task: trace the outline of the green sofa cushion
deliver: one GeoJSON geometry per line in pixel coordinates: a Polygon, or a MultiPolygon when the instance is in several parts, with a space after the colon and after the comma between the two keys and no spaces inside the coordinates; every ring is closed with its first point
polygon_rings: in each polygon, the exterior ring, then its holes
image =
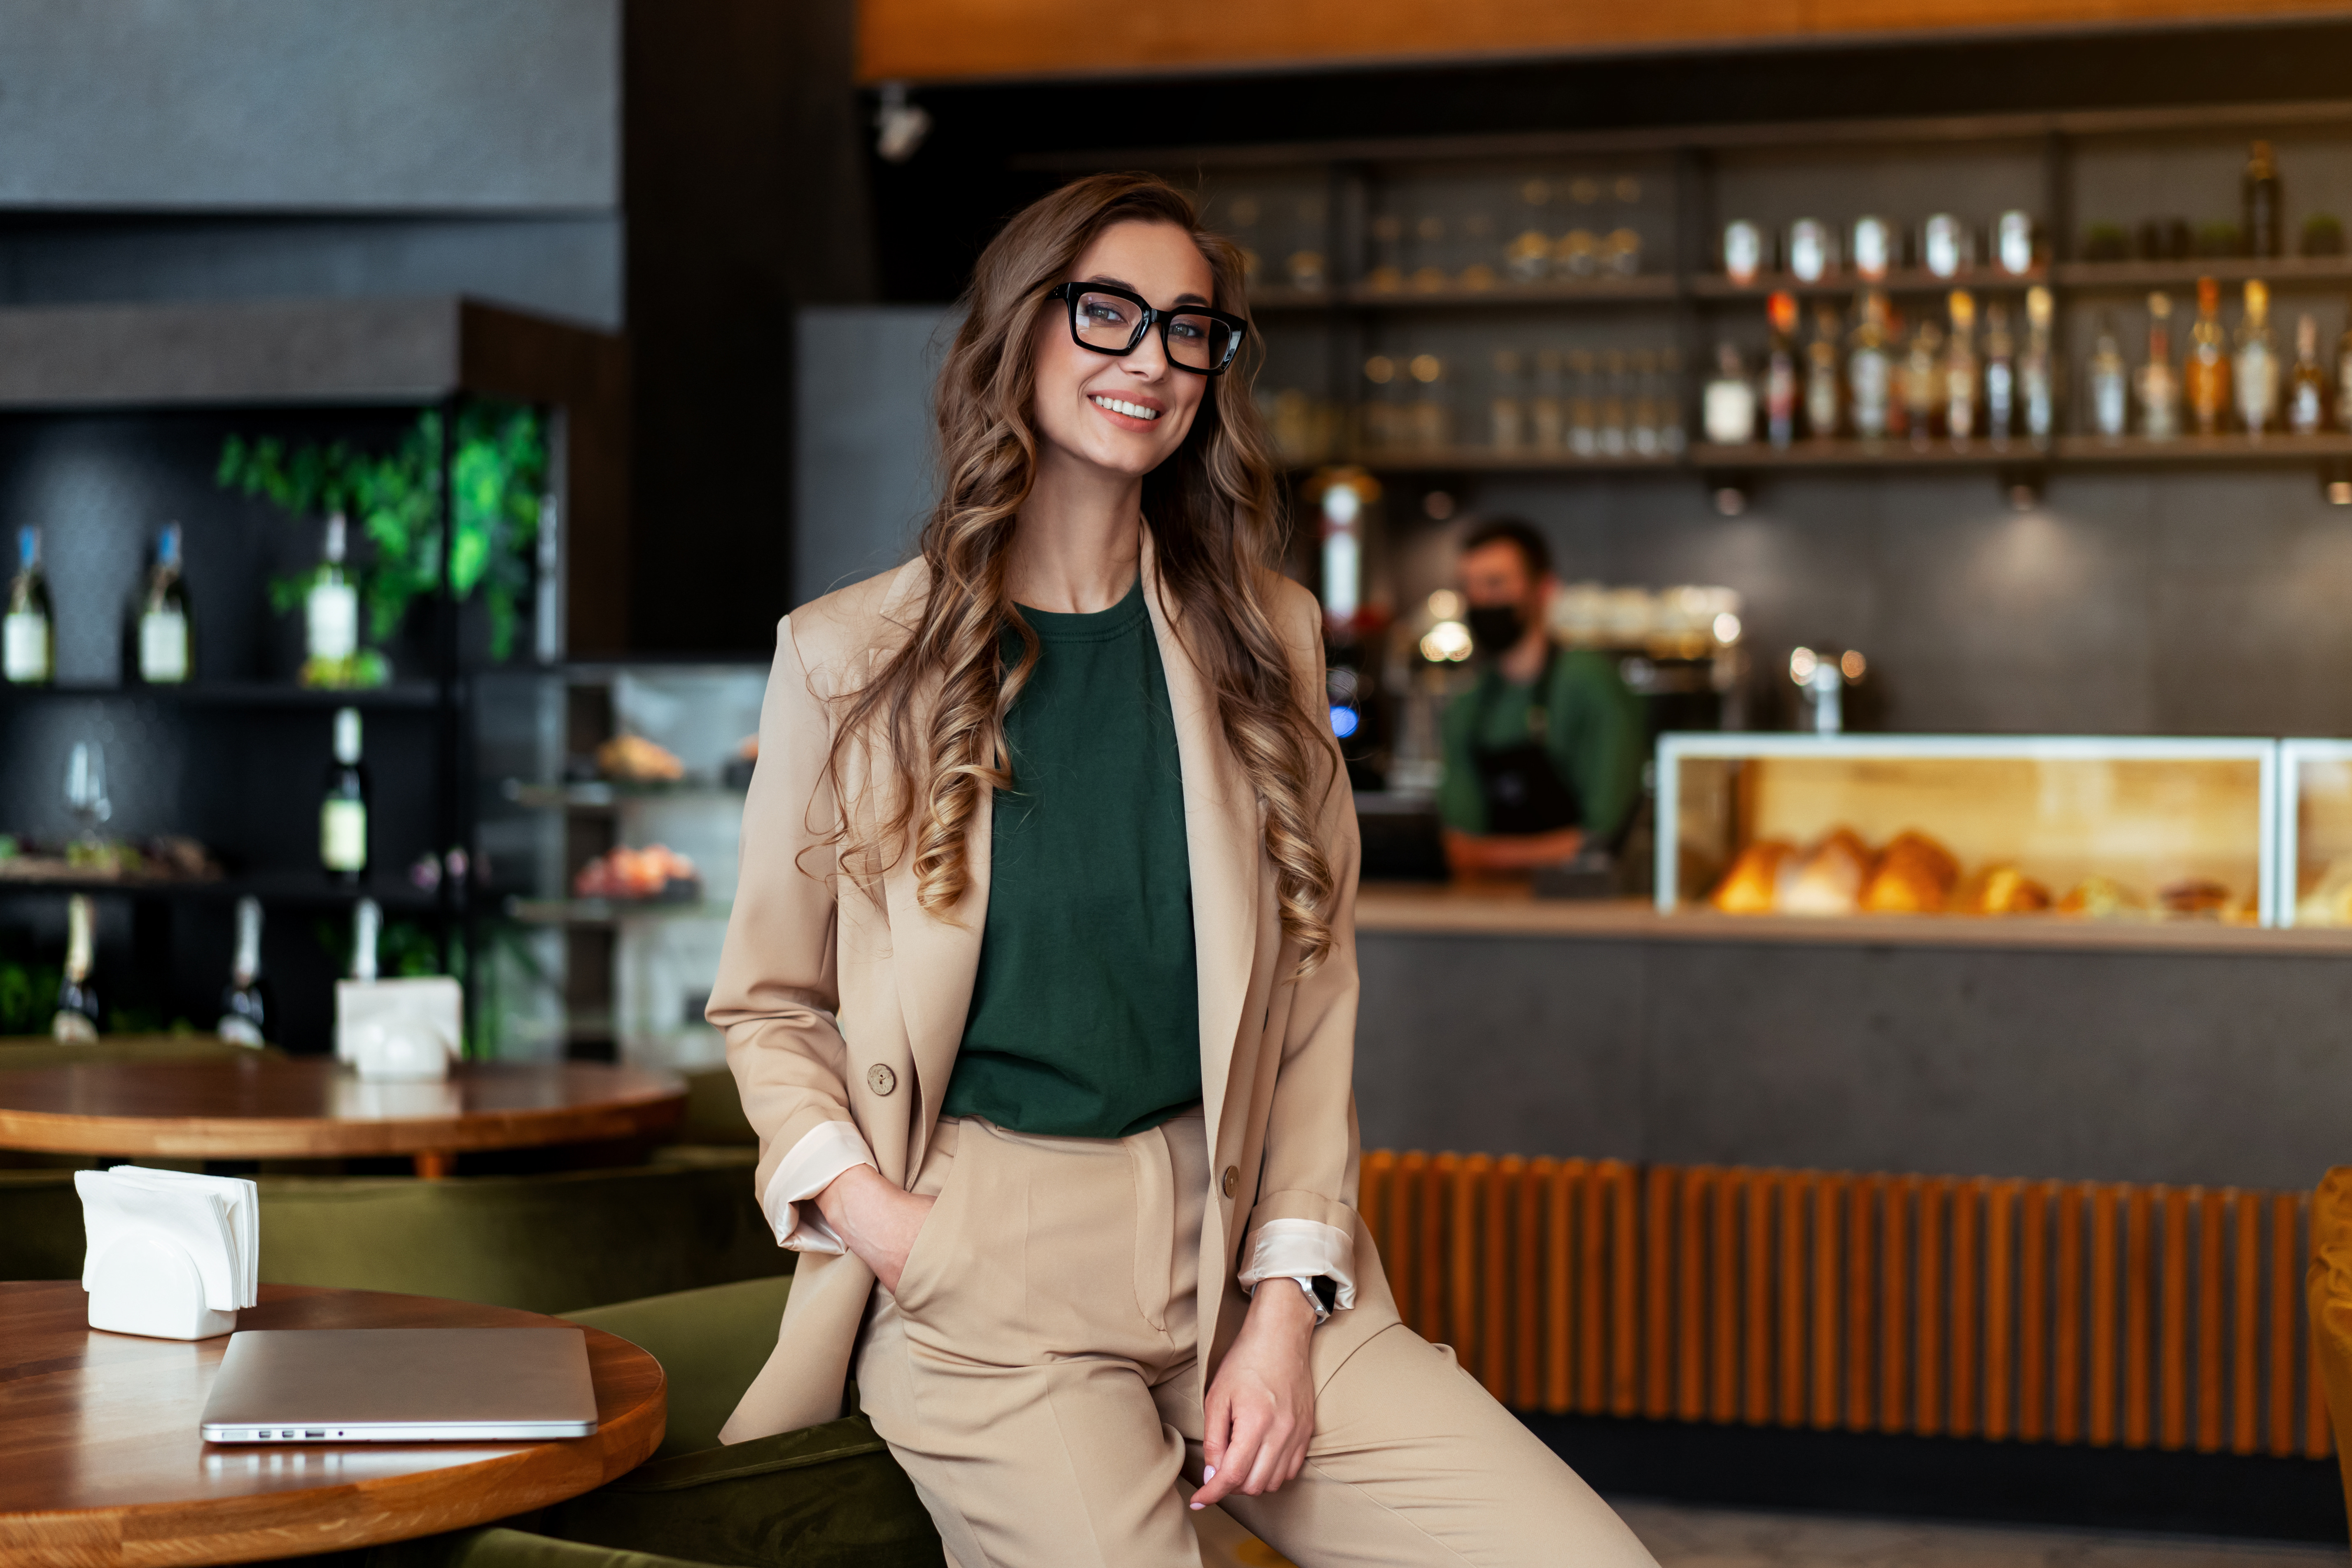
{"type": "Polygon", "coordinates": [[[566,1539],[635,1552],[657,1552],[732,1568],[939,1568],[945,1563],[939,1537],[910,1482],[864,1416],[853,1416],[803,1430],[655,1460],[597,1490],[546,1510],[538,1528],[566,1539]]]}
{"type": "Polygon", "coordinates": [[[719,1447],[719,1432],[776,1346],[776,1326],[783,1321],[785,1299],[793,1293],[792,1275],[752,1279],[564,1314],[573,1321],[615,1334],[651,1354],[669,1378],[669,1428],[656,1458],[719,1447]]]}
{"type": "Polygon", "coordinates": [[[751,1194],[750,1167],[738,1163],[684,1163],[530,1175],[461,1177],[432,1182],[404,1178],[262,1176],[259,1278],[266,1282],[321,1285],[416,1293],[553,1313],[789,1271],[793,1256],[779,1247],[751,1194]]]}
{"type": "Polygon", "coordinates": [[[21,1280],[79,1279],[86,1239],[81,1210],[70,1170],[0,1170],[0,1279],[21,1280]]]}

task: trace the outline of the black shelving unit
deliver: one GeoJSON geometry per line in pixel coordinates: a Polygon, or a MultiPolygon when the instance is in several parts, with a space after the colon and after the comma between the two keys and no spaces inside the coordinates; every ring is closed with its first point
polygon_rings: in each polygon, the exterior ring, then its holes
{"type": "MultiPolygon", "coordinates": [[[[227,868],[217,879],[0,878],[0,921],[43,948],[55,942],[68,894],[100,899],[100,986],[161,1025],[179,1018],[207,1028],[228,962],[228,903],[253,895],[271,912],[263,959],[278,990],[283,1042],[295,1050],[326,1049],[331,1037],[334,931],[362,895],[426,930],[447,971],[465,972],[484,918],[474,769],[478,677],[488,662],[480,610],[457,601],[445,549],[440,581],[413,606],[390,650],[399,679],[373,689],[320,690],[297,685],[299,627],[268,616],[262,579],[316,561],[316,531],[214,486],[212,472],[226,433],[387,445],[426,409],[454,436],[457,411],[475,396],[535,405],[547,412],[557,539],[553,583],[537,600],[537,654],[620,647],[627,632],[612,609],[626,549],[625,355],[618,339],[464,299],[0,310],[0,502],[8,523],[43,526],[60,637],[58,685],[0,688],[0,829],[54,838],[65,748],[85,735],[104,744],[117,815],[107,829],[134,838],[177,833],[201,841],[227,868]],[[114,635],[157,525],[177,520],[187,532],[197,679],[184,687],[120,680],[114,635]],[[360,709],[375,788],[372,878],[361,887],[337,886],[316,868],[317,804],[334,710],[360,709]]],[[[441,538],[450,539],[450,441],[443,448],[441,538]]]]}

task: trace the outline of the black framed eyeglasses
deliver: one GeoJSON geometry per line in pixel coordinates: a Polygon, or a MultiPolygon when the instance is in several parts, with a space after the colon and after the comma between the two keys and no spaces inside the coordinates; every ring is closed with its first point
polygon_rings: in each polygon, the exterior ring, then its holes
{"type": "Polygon", "coordinates": [[[1051,290],[1045,298],[1067,301],[1073,339],[1079,346],[1105,355],[1123,356],[1132,352],[1154,325],[1158,325],[1170,364],[1196,374],[1214,376],[1224,372],[1234,360],[1248,326],[1242,319],[1204,307],[1188,306],[1160,311],[1129,289],[1107,284],[1066,282],[1051,290]]]}

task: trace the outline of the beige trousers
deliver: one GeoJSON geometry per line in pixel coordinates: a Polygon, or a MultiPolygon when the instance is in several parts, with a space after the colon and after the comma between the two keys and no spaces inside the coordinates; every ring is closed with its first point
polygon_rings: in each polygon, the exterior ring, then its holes
{"type": "MultiPolygon", "coordinates": [[[[1201,1479],[1202,1419],[1195,1371],[1198,1242],[1210,1179],[1203,1122],[1198,1111],[1121,1141],[1045,1138],[1013,1133],[977,1119],[942,1120],[914,1190],[939,1199],[909,1255],[896,1298],[878,1289],[856,1366],[861,1404],[923,1497],[955,1568],[1199,1568],[1202,1552],[1185,1499],[1201,1479]]],[[[1302,1568],[1413,1564],[1655,1568],[1650,1555],[1606,1504],[1454,1362],[1399,1323],[1372,1336],[1337,1366],[1318,1369],[1316,1431],[1303,1473],[1270,1496],[1229,1496],[1223,1510],[1302,1568]]]]}

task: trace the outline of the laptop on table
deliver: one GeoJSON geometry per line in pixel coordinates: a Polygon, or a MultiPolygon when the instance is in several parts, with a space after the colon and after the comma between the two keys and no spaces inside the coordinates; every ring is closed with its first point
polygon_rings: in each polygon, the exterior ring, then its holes
{"type": "Polygon", "coordinates": [[[232,1334],[202,1415],[202,1436],[216,1443],[496,1441],[565,1438],[592,1435],[597,1428],[596,1403],[582,1329],[552,1327],[246,1331],[232,1334]]]}

